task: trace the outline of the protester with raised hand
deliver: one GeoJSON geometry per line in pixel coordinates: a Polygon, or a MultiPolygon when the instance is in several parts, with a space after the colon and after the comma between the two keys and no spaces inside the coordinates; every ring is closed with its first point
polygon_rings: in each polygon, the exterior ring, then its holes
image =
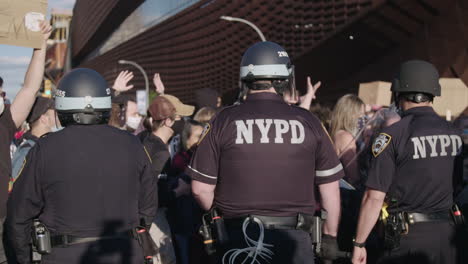
{"type": "Polygon", "coordinates": [[[153,79],[153,83],[155,86],[155,91],[160,95],[164,94],[165,90],[165,87],[162,81],[159,73],[155,73],[153,79]]]}
{"type": "Polygon", "coordinates": [[[123,92],[130,90],[135,86],[133,85],[128,85],[128,84],[134,77],[133,72],[127,71],[121,71],[116,79],[112,88],[115,90],[115,95],[117,95],[123,92]]]}
{"type": "Polygon", "coordinates": [[[133,73],[129,71],[121,71],[116,79],[112,88],[114,90],[113,105],[111,113],[111,118],[109,124],[115,127],[126,130],[136,135],[143,130],[143,118],[138,111],[135,92],[131,93],[124,93],[134,88],[134,85],[129,85],[129,83],[134,77],[133,73]]]}
{"type": "Polygon", "coordinates": [[[299,106],[305,109],[309,110],[310,108],[311,103],[315,98],[316,100],[316,91],[320,88],[321,84],[321,82],[320,81],[314,84],[311,83],[311,79],[308,75],[307,78],[307,93],[304,95],[300,97],[300,102],[299,106]]]}
{"type": "MultiPolygon", "coordinates": [[[[15,132],[18,127],[26,120],[35,101],[37,93],[40,89],[44,73],[46,50],[46,41],[50,36],[52,28],[46,21],[40,22],[40,28],[43,35],[43,41],[40,49],[34,49],[31,61],[26,74],[23,87],[21,88],[11,106],[6,106],[0,117],[0,147],[0,233],[3,237],[3,222],[6,215],[6,203],[8,195],[8,184],[11,173],[11,160],[9,148],[15,132]]],[[[0,240],[0,263],[6,263],[6,259],[2,240],[0,240]]]]}
{"type": "Polygon", "coordinates": [[[315,94],[318,89],[321,85],[320,81],[314,84],[312,84],[310,76],[307,76],[307,93],[302,96],[293,95],[288,92],[288,91],[283,94],[283,97],[285,101],[289,104],[296,104],[302,108],[309,110],[311,105],[311,102],[316,98],[315,94]]]}

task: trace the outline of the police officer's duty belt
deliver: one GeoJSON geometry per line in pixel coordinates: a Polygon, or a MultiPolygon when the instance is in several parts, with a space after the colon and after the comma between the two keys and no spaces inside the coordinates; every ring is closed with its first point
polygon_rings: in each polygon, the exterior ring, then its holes
{"type": "Polygon", "coordinates": [[[128,239],[132,237],[133,237],[130,231],[126,232],[122,232],[124,233],[108,236],[86,237],[79,237],[71,235],[57,235],[51,236],[51,245],[53,248],[56,247],[65,247],[78,244],[85,243],[93,242],[102,240],[123,239],[128,239]]]}
{"type": "Polygon", "coordinates": [[[235,218],[225,219],[226,225],[242,225],[242,222],[247,218],[256,218],[261,221],[265,229],[280,229],[299,230],[303,230],[312,233],[314,224],[314,216],[302,214],[298,214],[297,216],[285,216],[287,217],[270,216],[250,215],[246,217],[235,218]]]}
{"type": "Polygon", "coordinates": [[[445,211],[441,212],[427,214],[419,213],[405,213],[405,218],[408,223],[408,224],[412,224],[426,222],[430,222],[447,221],[451,220],[451,217],[449,212],[445,211]]]}

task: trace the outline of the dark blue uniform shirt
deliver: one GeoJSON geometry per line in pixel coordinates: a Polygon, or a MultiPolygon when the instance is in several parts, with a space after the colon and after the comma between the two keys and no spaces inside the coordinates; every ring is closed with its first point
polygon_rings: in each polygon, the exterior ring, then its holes
{"type": "Polygon", "coordinates": [[[461,153],[462,141],[460,135],[460,131],[435,113],[432,107],[418,107],[407,110],[400,121],[387,128],[383,129],[382,133],[377,137],[372,147],[372,153],[373,157],[368,174],[367,187],[387,193],[390,212],[398,211],[430,213],[447,210],[451,207],[453,200],[453,183],[455,158],[461,153]]]}
{"type": "MultiPolygon", "coordinates": [[[[157,178],[152,171],[150,159],[138,139],[129,133],[106,125],[72,125],[60,131],[39,139],[26,158],[25,164],[16,181],[9,200],[7,222],[8,234],[20,263],[30,263],[31,226],[34,218],[39,218],[50,230],[53,235],[64,234],[82,237],[94,237],[104,235],[111,236],[116,233],[125,232],[139,225],[142,218],[150,224],[157,211],[157,178]]],[[[71,255],[66,263],[78,263],[80,257],[71,255]]],[[[51,256],[58,253],[65,254],[63,250],[54,249],[51,256]]]]}
{"type": "Polygon", "coordinates": [[[192,179],[209,184],[216,184],[214,204],[225,217],[237,217],[253,214],[271,216],[294,216],[298,213],[313,214],[316,206],[315,193],[315,186],[339,180],[344,176],[343,168],[336,154],[329,137],[318,119],[308,111],[298,107],[289,105],[277,94],[264,92],[249,95],[245,103],[224,109],[213,118],[208,129],[204,133],[187,170],[192,179]]]}

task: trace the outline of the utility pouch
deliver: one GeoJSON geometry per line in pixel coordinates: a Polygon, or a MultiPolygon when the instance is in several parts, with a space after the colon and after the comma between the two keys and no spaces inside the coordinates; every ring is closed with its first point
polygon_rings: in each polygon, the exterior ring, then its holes
{"type": "Polygon", "coordinates": [[[403,213],[395,213],[389,215],[386,220],[384,227],[384,246],[386,250],[391,250],[399,248],[400,244],[400,240],[403,233],[407,233],[408,229],[403,213]]]}
{"type": "Polygon", "coordinates": [[[32,263],[38,263],[41,261],[42,255],[49,254],[52,252],[51,239],[50,233],[46,226],[37,219],[33,220],[32,235],[32,263]]]}
{"type": "Polygon", "coordinates": [[[229,239],[228,235],[224,221],[224,219],[220,216],[215,208],[214,208],[208,213],[210,213],[212,224],[213,227],[216,235],[215,239],[217,244],[218,245],[222,246],[228,243],[229,239]]]}
{"type": "Polygon", "coordinates": [[[216,208],[212,208],[211,210],[202,216],[202,224],[199,230],[199,234],[203,237],[205,248],[205,250],[209,256],[216,252],[216,246],[223,246],[229,242],[229,239],[224,220],[217,211],[216,208]]]}
{"type": "Polygon", "coordinates": [[[214,240],[211,228],[210,221],[210,215],[209,213],[202,215],[202,225],[200,226],[199,233],[203,238],[204,247],[207,254],[209,255],[213,255],[216,251],[214,244],[214,240]]]}
{"type": "Polygon", "coordinates": [[[135,239],[137,240],[140,245],[142,249],[145,260],[145,264],[149,264],[153,263],[153,256],[157,254],[158,252],[157,247],[155,243],[152,239],[147,229],[141,226],[138,226],[132,230],[132,234],[135,239]]]}
{"type": "Polygon", "coordinates": [[[456,226],[464,226],[465,224],[464,217],[461,210],[460,209],[457,204],[453,204],[452,208],[451,209],[451,215],[454,222],[456,226]]]}
{"type": "Polygon", "coordinates": [[[309,226],[307,231],[310,233],[312,243],[316,254],[320,254],[322,245],[322,236],[323,224],[327,217],[327,212],[323,210],[320,211],[320,212],[315,215],[308,221],[306,221],[304,215],[300,214],[298,216],[298,222],[296,230],[297,229],[303,229],[302,227],[307,225],[309,226]]]}

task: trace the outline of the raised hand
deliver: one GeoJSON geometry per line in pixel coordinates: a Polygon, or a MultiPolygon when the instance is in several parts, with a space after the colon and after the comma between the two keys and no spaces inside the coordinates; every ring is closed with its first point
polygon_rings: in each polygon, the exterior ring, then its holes
{"type": "Polygon", "coordinates": [[[43,36],[44,41],[47,41],[49,39],[52,32],[52,26],[46,21],[41,21],[40,24],[40,29],[43,36]]]}
{"type": "Polygon", "coordinates": [[[165,89],[164,85],[162,81],[159,73],[155,73],[153,79],[153,84],[155,85],[155,89],[158,94],[164,94],[165,89]]]}
{"type": "Polygon", "coordinates": [[[307,93],[303,96],[300,98],[302,99],[302,97],[309,96],[311,99],[315,99],[316,98],[315,94],[318,89],[321,85],[321,83],[320,81],[312,85],[310,77],[308,75],[307,80],[307,93]]]}
{"type": "Polygon", "coordinates": [[[299,106],[305,109],[309,110],[312,100],[316,98],[315,94],[318,89],[321,85],[321,83],[320,81],[313,85],[312,85],[310,77],[308,75],[307,80],[307,93],[304,95],[300,97],[300,104],[299,106]]]}
{"type": "Polygon", "coordinates": [[[129,71],[121,71],[116,79],[112,88],[117,91],[120,92],[128,91],[134,87],[134,85],[127,85],[129,81],[131,81],[134,77],[133,73],[129,71]]]}
{"type": "Polygon", "coordinates": [[[16,96],[10,108],[12,118],[17,128],[25,121],[30,112],[36,98],[37,92],[39,91],[44,75],[47,41],[51,34],[52,28],[48,22],[44,21],[40,21],[40,29],[43,36],[42,46],[33,50],[33,55],[25,77],[23,86],[16,96]]]}

